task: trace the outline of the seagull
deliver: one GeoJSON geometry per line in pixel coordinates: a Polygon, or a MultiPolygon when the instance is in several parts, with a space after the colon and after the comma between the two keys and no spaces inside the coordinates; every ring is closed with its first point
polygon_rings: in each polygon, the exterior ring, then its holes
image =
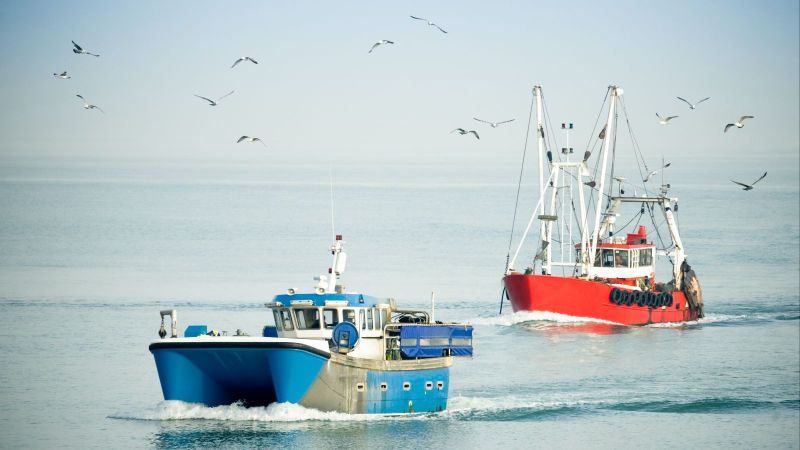
{"type": "Polygon", "coordinates": [[[216,106],[219,101],[224,98],[234,93],[233,89],[232,91],[224,95],[216,100],[212,100],[208,98],[200,96],[195,94],[196,97],[203,99],[209,102],[209,106],[216,106]]]}
{"type": "Polygon", "coordinates": [[[89,104],[83,96],[79,94],[75,95],[82,100],[84,104],[83,105],[84,109],[96,109],[104,113],[102,109],[95,105],[91,104],[89,104]]]}
{"type": "Polygon", "coordinates": [[[671,119],[679,117],[680,116],[669,116],[665,118],[664,118],[658,113],[656,113],[656,114],[659,119],[659,124],[663,125],[667,125],[671,119]]]}
{"type": "Polygon", "coordinates": [[[238,58],[233,64],[231,67],[232,68],[236,66],[239,63],[243,61],[249,61],[255,64],[258,64],[258,62],[252,58],[248,56],[245,56],[238,58]]]}
{"type": "Polygon", "coordinates": [[[469,134],[470,133],[474,134],[477,139],[481,139],[480,138],[478,134],[475,130],[466,130],[462,128],[457,128],[453,130],[449,133],[457,132],[456,131],[461,135],[469,134]]]}
{"type": "Polygon", "coordinates": [[[73,52],[77,54],[84,54],[98,57],[101,55],[89,52],[85,50],[72,40],[72,44],[74,45],[73,52]]]}
{"type": "Polygon", "coordinates": [[[380,41],[373,44],[368,53],[370,53],[378,46],[382,44],[394,44],[394,42],[389,40],[384,39],[380,41]]]}
{"type": "Polygon", "coordinates": [[[260,138],[256,137],[251,137],[244,135],[237,140],[237,144],[243,142],[243,141],[250,142],[254,142],[258,141],[259,142],[266,147],[266,145],[260,138]]]}
{"type": "Polygon", "coordinates": [[[473,117],[474,120],[485,123],[490,124],[491,127],[494,128],[501,124],[511,122],[515,120],[516,119],[512,119],[498,122],[492,122],[483,120],[476,117],[473,117]]]}
{"type": "Polygon", "coordinates": [[[733,182],[739,185],[743,186],[743,190],[746,191],[752,190],[754,185],[759,181],[766,177],[767,173],[766,171],[763,175],[749,185],[737,181],[731,180],[733,182]]]}
{"type": "Polygon", "coordinates": [[[67,71],[65,71],[60,74],[56,73],[53,73],[53,76],[58,78],[65,79],[69,79],[72,77],[67,74],[67,71]]]}
{"type": "Polygon", "coordinates": [[[672,163],[668,163],[666,164],[660,168],[649,172],[645,179],[644,178],[643,182],[646,183],[655,175],[663,169],[669,167],[672,163]]]}
{"type": "Polygon", "coordinates": [[[427,25],[436,27],[438,29],[442,32],[446,34],[447,34],[447,32],[436,24],[429,20],[424,18],[413,16],[409,16],[413,19],[417,20],[421,20],[427,22],[427,25]]]}
{"type": "Polygon", "coordinates": [[[744,120],[751,118],[754,118],[754,116],[744,115],[746,116],[741,116],[739,120],[736,122],[727,124],[724,129],[724,132],[727,132],[729,128],[734,126],[738,128],[743,128],[744,124],[744,120]]]}
{"type": "Polygon", "coordinates": [[[697,105],[698,105],[703,102],[710,99],[710,97],[707,97],[698,101],[697,103],[693,104],[685,99],[680,97],[675,97],[678,99],[688,104],[691,110],[692,110],[696,109],[697,105]]]}

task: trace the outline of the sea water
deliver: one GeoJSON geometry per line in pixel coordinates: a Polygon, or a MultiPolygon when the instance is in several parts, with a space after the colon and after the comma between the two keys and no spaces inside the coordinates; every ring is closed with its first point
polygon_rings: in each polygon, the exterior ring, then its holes
{"type": "MultiPolygon", "coordinates": [[[[728,181],[729,173],[754,173],[752,160],[730,160],[712,176],[701,162],[673,169],[672,194],[680,197],[679,221],[688,257],[703,286],[707,317],[692,323],[626,327],[544,313],[513,313],[507,303],[500,314],[500,280],[508,251],[518,170],[513,164],[463,166],[368,163],[326,166],[250,164],[215,161],[145,161],[65,158],[6,158],[0,160],[0,448],[553,448],[795,448],[800,446],[800,215],[796,156],[772,164],[768,178],[746,193],[728,181]],[[233,405],[212,408],[163,400],[148,343],[157,338],[160,309],[178,309],[179,328],[198,323],[233,333],[237,328],[256,336],[272,319],[263,304],[287,288],[308,289],[329,265],[329,247],[334,233],[343,234],[349,258],[343,281],[349,290],[396,299],[401,306],[428,308],[434,291],[436,319],[470,321],[475,327],[475,358],[454,361],[447,412],[407,416],[358,416],[310,410],[289,403],[254,409],[233,405]]],[[[536,201],[531,179],[523,188],[512,251],[536,201]]],[[[520,268],[533,256],[532,243],[520,254],[520,268]]]]}

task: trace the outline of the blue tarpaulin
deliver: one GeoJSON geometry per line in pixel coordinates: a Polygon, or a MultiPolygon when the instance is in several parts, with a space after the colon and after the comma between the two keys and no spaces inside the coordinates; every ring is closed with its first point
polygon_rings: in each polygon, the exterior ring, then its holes
{"type": "Polygon", "coordinates": [[[400,328],[400,348],[402,355],[406,358],[429,358],[445,356],[473,356],[472,337],[473,328],[469,325],[405,325],[400,328]]]}

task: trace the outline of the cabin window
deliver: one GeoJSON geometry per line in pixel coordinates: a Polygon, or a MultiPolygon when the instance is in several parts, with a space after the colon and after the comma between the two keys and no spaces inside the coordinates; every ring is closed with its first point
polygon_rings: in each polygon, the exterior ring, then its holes
{"type": "Polygon", "coordinates": [[[614,267],[629,267],[629,263],[628,252],[627,250],[614,250],[614,267]]]}
{"type": "Polygon", "coordinates": [[[639,257],[640,253],[638,250],[634,250],[629,252],[630,261],[630,267],[639,267],[639,257]]]}
{"type": "Polygon", "coordinates": [[[405,391],[409,391],[411,388],[411,383],[406,381],[406,382],[403,383],[403,390],[405,391]]]}
{"type": "Polygon", "coordinates": [[[383,326],[381,320],[382,316],[381,315],[381,310],[379,309],[374,309],[375,323],[374,329],[377,330],[381,330],[383,326]]]}
{"type": "Polygon", "coordinates": [[[273,310],[274,320],[276,328],[279,332],[283,330],[281,317],[279,312],[277,310],[273,310]]]}
{"type": "Polygon", "coordinates": [[[360,310],[359,311],[359,321],[361,325],[361,329],[363,330],[366,329],[365,313],[363,309],[362,309],[360,310]]]}
{"type": "Polygon", "coordinates": [[[430,381],[426,381],[425,385],[425,389],[428,390],[432,390],[433,386],[433,383],[430,381]]]}
{"type": "Polygon", "coordinates": [[[442,381],[437,381],[437,389],[441,391],[444,387],[444,382],[442,381]]]}
{"type": "Polygon", "coordinates": [[[324,308],[323,312],[325,327],[327,329],[331,329],[335,327],[339,323],[338,314],[338,310],[330,308],[324,308]]]}
{"type": "Polygon", "coordinates": [[[601,251],[602,257],[602,266],[605,267],[614,267],[614,259],[613,250],[611,249],[604,249],[601,251]]]}
{"type": "Polygon", "coordinates": [[[353,323],[351,324],[356,324],[356,318],[355,311],[352,309],[346,309],[344,310],[343,311],[343,321],[353,323]]]}
{"type": "Polygon", "coordinates": [[[381,384],[380,382],[380,390],[385,392],[386,391],[388,390],[388,384],[386,382],[382,382],[381,384]]]}
{"type": "Polygon", "coordinates": [[[286,309],[282,309],[280,312],[280,321],[284,330],[289,331],[295,330],[293,325],[290,311],[286,309]]]}
{"type": "Polygon", "coordinates": [[[373,311],[372,309],[368,309],[367,311],[366,309],[366,325],[367,329],[374,329],[373,316],[373,311]]]}
{"type": "Polygon", "coordinates": [[[358,383],[356,387],[358,392],[364,392],[365,389],[365,385],[362,383],[358,383]]]}
{"type": "Polygon", "coordinates": [[[639,249],[639,262],[640,266],[648,266],[652,265],[652,253],[653,249],[649,248],[645,249],[639,249]]]}
{"type": "Polygon", "coordinates": [[[320,328],[319,313],[319,309],[315,308],[301,308],[295,310],[295,314],[298,330],[305,330],[318,329],[320,328]]]}

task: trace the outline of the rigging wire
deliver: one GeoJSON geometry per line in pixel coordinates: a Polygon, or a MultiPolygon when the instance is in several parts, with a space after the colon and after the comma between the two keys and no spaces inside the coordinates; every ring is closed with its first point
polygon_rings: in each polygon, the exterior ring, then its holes
{"type": "Polygon", "coordinates": [[[515,206],[513,216],[508,248],[504,273],[507,271],[510,259],[510,252],[512,245],[516,220],[519,204],[519,200],[523,174],[525,164],[527,149],[529,138],[534,105],[535,101],[535,96],[532,96],[526,132],[523,150],[522,159],[519,176],[515,202],[515,206]]]}

